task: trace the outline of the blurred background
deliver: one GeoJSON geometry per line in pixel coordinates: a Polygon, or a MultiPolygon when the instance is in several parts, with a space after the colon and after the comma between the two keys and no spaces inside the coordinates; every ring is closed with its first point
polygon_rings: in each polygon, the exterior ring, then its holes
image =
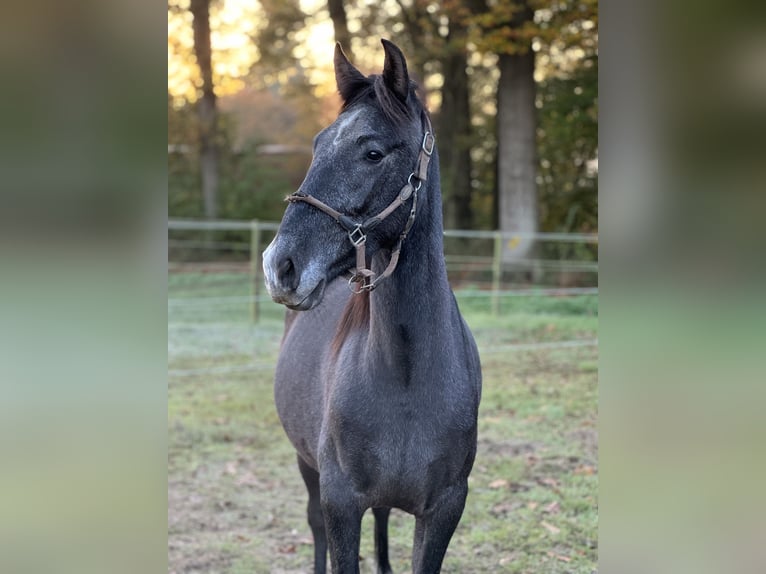
{"type": "Polygon", "coordinates": [[[272,238],[284,209],[284,197],[298,188],[311,161],[311,138],[336,118],[341,103],[336,90],[332,59],[335,41],[364,73],[379,73],[382,68],[381,38],[389,38],[403,48],[409,67],[432,114],[439,147],[445,228],[445,254],[451,281],[462,303],[497,314],[515,307],[551,309],[578,306],[595,313],[598,281],[598,18],[596,1],[456,1],[441,3],[422,0],[377,2],[291,0],[276,2],[172,0],[168,3],[168,228],[170,319],[185,322],[223,312],[257,322],[263,314],[281,315],[263,291],[259,255],[272,238]]]}
{"type": "MultiPolygon", "coordinates": [[[[296,0],[254,2],[242,0],[170,0],[168,4],[168,209],[170,218],[192,218],[279,221],[284,208],[283,197],[298,187],[311,160],[311,137],[336,118],[339,106],[332,65],[334,42],[340,42],[348,56],[365,74],[382,70],[381,38],[389,38],[403,49],[410,69],[433,116],[440,152],[446,229],[596,234],[597,230],[598,154],[597,135],[598,29],[597,2],[588,0],[515,2],[395,0],[385,2],[296,0]]],[[[505,260],[529,256],[535,244],[525,234],[506,246],[505,260]]],[[[171,254],[184,258],[179,242],[171,241],[171,254]]],[[[235,239],[242,235],[220,234],[218,240],[235,239]]],[[[551,254],[562,249],[560,245],[549,248],[551,254]]]]}

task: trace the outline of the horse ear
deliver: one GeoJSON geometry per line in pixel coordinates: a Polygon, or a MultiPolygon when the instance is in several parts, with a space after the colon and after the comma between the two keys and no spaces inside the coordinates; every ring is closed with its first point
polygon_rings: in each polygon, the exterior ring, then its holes
{"type": "Polygon", "coordinates": [[[409,92],[409,79],[405,57],[399,48],[391,42],[385,39],[382,39],[385,55],[384,67],[382,76],[386,85],[402,102],[406,102],[409,92]]]}
{"type": "Polygon", "coordinates": [[[366,82],[366,79],[362,73],[351,64],[342,49],[340,43],[336,43],[334,57],[334,64],[337,88],[344,102],[348,100],[360,86],[366,82]]]}

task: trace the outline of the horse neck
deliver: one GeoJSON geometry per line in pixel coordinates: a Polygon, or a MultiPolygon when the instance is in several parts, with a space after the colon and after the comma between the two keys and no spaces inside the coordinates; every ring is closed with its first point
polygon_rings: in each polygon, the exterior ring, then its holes
{"type": "MultiPolygon", "coordinates": [[[[416,221],[402,247],[399,263],[393,274],[381,283],[370,296],[370,343],[378,349],[396,343],[397,339],[406,338],[409,349],[412,342],[412,332],[427,333],[427,337],[431,342],[443,332],[445,321],[452,309],[452,298],[448,281],[443,251],[441,201],[437,160],[432,166],[428,180],[420,192],[426,200],[422,209],[418,209],[416,221]]],[[[376,267],[383,268],[387,262],[387,253],[382,257],[376,258],[376,267]]]]}

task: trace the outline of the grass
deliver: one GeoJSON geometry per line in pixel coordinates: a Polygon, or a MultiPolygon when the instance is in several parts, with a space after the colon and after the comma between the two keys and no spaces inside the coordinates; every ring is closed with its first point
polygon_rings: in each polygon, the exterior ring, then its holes
{"type": "MultiPolygon", "coordinates": [[[[444,573],[587,573],[596,572],[597,508],[597,347],[507,351],[514,343],[595,338],[597,319],[593,296],[572,298],[552,310],[550,301],[527,300],[511,313],[504,302],[502,317],[493,317],[486,310],[459,302],[482,350],[484,386],[479,425],[479,450],[469,484],[470,492],[463,518],[448,550],[443,569],[444,573]]],[[[168,414],[169,548],[170,572],[287,573],[311,572],[313,549],[305,515],[306,493],[295,464],[295,455],[279,424],[272,398],[272,365],[277,353],[281,330],[280,309],[264,304],[262,320],[255,330],[248,324],[248,306],[234,307],[221,314],[201,307],[170,309],[168,414]],[[248,372],[210,372],[205,369],[234,365],[256,365],[248,372]]],[[[414,519],[395,509],[390,523],[390,554],[395,572],[408,572],[414,519]]],[[[372,516],[369,512],[364,518],[361,551],[363,572],[373,572],[372,516]]],[[[171,284],[171,297],[199,296],[196,284],[187,279],[171,284]]]]}

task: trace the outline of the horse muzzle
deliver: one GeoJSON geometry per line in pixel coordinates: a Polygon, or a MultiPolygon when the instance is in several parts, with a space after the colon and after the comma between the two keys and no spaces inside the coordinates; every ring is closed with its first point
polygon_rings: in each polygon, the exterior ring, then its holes
{"type": "Polygon", "coordinates": [[[263,253],[263,268],[267,290],[274,301],[293,310],[307,310],[311,309],[320,303],[323,297],[326,284],[323,274],[319,273],[316,266],[310,265],[303,269],[290,257],[280,252],[276,245],[277,237],[263,253]]]}

